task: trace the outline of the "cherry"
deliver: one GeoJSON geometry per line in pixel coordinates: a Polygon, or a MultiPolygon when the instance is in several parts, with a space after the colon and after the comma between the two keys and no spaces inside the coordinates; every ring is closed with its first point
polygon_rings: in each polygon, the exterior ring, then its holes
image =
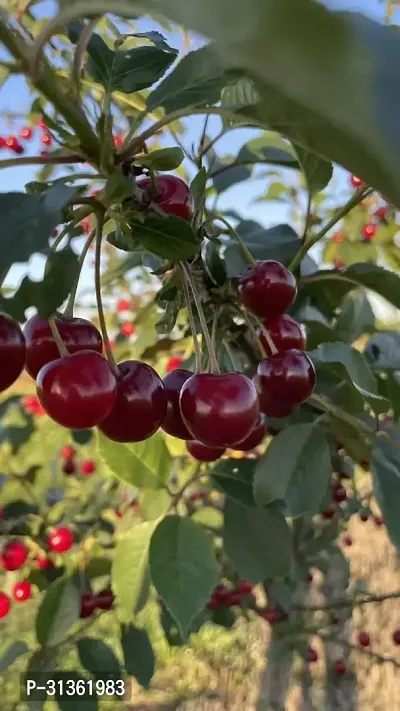
{"type": "Polygon", "coordinates": [[[374,519],[374,523],[375,521],[376,526],[380,527],[384,525],[384,521],[383,517],[379,516],[375,516],[374,519]]]}
{"type": "Polygon", "coordinates": [[[212,594],[212,599],[214,599],[217,603],[219,605],[227,603],[231,595],[231,591],[223,584],[219,584],[214,590],[212,594]]]}
{"type": "Polygon", "coordinates": [[[169,373],[174,370],[179,368],[183,361],[182,357],[176,356],[172,357],[168,360],[166,368],[168,374],[169,373]]]}
{"type": "Polygon", "coordinates": [[[33,129],[30,127],[23,127],[20,132],[20,137],[24,140],[29,140],[32,138],[33,134],[33,129]]]}
{"type": "Polygon", "coordinates": [[[218,608],[219,607],[219,603],[218,602],[215,598],[211,598],[207,603],[206,607],[207,607],[208,610],[212,611],[218,608]]]}
{"type": "Polygon", "coordinates": [[[278,403],[295,405],[304,402],[312,393],[314,389],[316,376],[313,364],[304,352],[296,350],[291,350],[284,353],[277,353],[260,362],[257,371],[261,391],[269,398],[278,403]]]}
{"type": "MultiPolygon", "coordinates": [[[[273,400],[262,390],[259,376],[255,375],[252,380],[253,384],[255,385],[259,400],[260,411],[269,417],[280,418],[290,416],[294,411],[296,409],[294,405],[280,402],[273,400]]],[[[280,430],[275,431],[274,428],[269,428],[269,434],[275,435],[279,433],[280,430]]]]}
{"type": "Polygon", "coordinates": [[[60,526],[48,535],[47,540],[48,545],[51,550],[59,553],[66,552],[73,546],[74,542],[74,537],[73,533],[69,527],[64,526],[60,526]]]}
{"type": "Polygon", "coordinates": [[[69,459],[73,458],[76,454],[76,450],[73,446],[69,445],[64,445],[66,446],[63,446],[60,452],[60,456],[64,459],[69,459]]]}
{"type": "Polygon", "coordinates": [[[116,379],[106,359],[95,351],[86,350],[51,362],[44,366],[40,371],[37,378],[37,394],[42,405],[49,416],[60,425],[72,429],[88,429],[101,423],[111,411],[117,399],[117,386],[116,379]]]}
{"type": "Polygon", "coordinates": [[[44,129],[48,128],[47,127],[44,118],[42,117],[43,118],[39,119],[37,124],[39,128],[44,129]]]}
{"type": "Polygon", "coordinates": [[[225,448],[220,448],[210,447],[197,440],[189,440],[186,444],[188,450],[192,457],[198,461],[206,462],[210,462],[218,460],[225,452],[225,448]]]}
{"type": "MultiPolygon", "coordinates": [[[[267,319],[263,322],[266,329],[267,329],[278,352],[284,352],[293,349],[304,350],[306,346],[306,334],[303,326],[290,316],[286,314],[273,318],[267,319]]],[[[262,344],[267,355],[273,355],[268,342],[265,336],[263,329],[259,328],[257,332],[258,337],[262,344]]]]}
{"type": "Polygon", "coordinates": [[[66,459],[62,467],[62,472],[67,475],[71,475],[75,473],[76,471],[76,467],[75,463],[73,459],[66,459]]]}
{"type": "Polygon", "coordinates": [[[163,378],[163,382],[167,399],[167,411],[162,424],[162,429],[169,434],[180,439],[187,440],[192,439],[192,436],[184,424],[179,404],[180,393],[183,385],[193,374],[191,371],[177,368],[172,370],[163,378]]]}
{"type": "Polygon", "coordinates": [[[88,476],[92,475],[96,470],[96,463],[95,461],[91,459],[87,459],[82,462],[80,467],[80,471],[83,475],[88,476]]]}
{"type": "Polygon", "coordinates": [[[27,396],[23,398],[23,406],[26,412],[26,413],[39,416],[46,414],[40,403],[37,396],[27,396]]]}
{"type": "Polygon", "coordinates": [[[18,148],[19,144],[18,138],[16,136],[12,135],[13,136],[10,136],[5,139],[5,143],[6,147],[10,148],[10,149],[15,151],[18,148]]]}
{"type": "Polygon", "coordinates": [[[380,206],[375,212],[375,216],[379,219],[383,221],[385,221],[387,218],[387,206],[380,206]]]}
{"type": "Polygon", "coordinates": [[[41,136],[41,141],[44,145],[48,146],[52,145],[52,138],[50,134],[46,132],[43,132],[41,136]]]}
{"type": "Polygon", "coordinates": [[[19,143],[12,149],[16,154],[20,155],[24,153],[25,151],[24,147],[20,144],[19,143]]]}
{"type": "Polygon", "coordinates": [[[327,519],[328,520],[332,519],[335,515],[335,509],[332,507],[327,507],[322,513],[323,518],[327,519]]]}
{"type": "Polygon", "coordinates": [[[146,176],[137,181],[137,185],[148,194],[151,200],[167,214],[173,214],[187,220],[191,220],[193,213],[193,201],[189,186],[180,178],[173,175],[165,174],[156,177],[157,193],[155,196],[152,191],[152,183],[150,177],[146,176]]]}
{"type": "Polygon", "coordinates": [[[240,580],[236,586],[236,590],[240,595],[244,595],[244,596],[248,595],[252,592],[253,588],[252,584],[249,581],[245,580],[240,580]]]}
{"type": "Polygon", "coordinates": [[[22,371],[25,364],[26,353],[25,340],[19,324],[6,314],[0,312],[0,392],[2,392],[12,385],[17,379],[22,371]]]}
{"type": "Polygon", "coordinates": [[[7,147],[6,145],[6,141],[3,136],[0,136],[0,149],[3,149],[7,147]]]}
{"type": "Polygon", "coordinates": [[[184,423],[194,438],[212,447],[228,447],[247,438],[257,423],[259,412],[259,404],[256,390],[252,382],[244,374],[232,372],[220,374],[209,374],[201,373],[192,375],[183,385],[180,397],[180,407],[184,423]]]}
{"type": "Polygon", "coordinates": [[[2,552],[1,557],[1,562],[5,570],[10,571],[14,571],[21,568],[27,560],[28,554],[28,549],[24,543],[18,540],[13,540],[7,543],[2,552]]]}
{"type": "Polygon", "coordinates": [[[92,616],[96,608],[97,604],[96,596],[89,592],[85,592],[81,597],[81,601],[80,618],[85,619],[92,616]]]}
{"type": "Polygon", "coordinates": [[[242,594],[236,592],[231,592],[226,602],[226,604],[230,607],[239,606],[241,603],[242,594]]]}
{"type": "Polygon", "coordinates": [[[370,516],[366,513],[361,513],[360,515],[360,519],[363,523],[364,522],[368,521],[369,517],[370,516]]]}
{"type": "Polygon", "coordinates": [[[310,584],[313,582],[313,574],[310,572],[309,572],[306,577],[306,581],[309,585],[310,584]]]}
{"type": "Polygon", "coordinates": [[[263,415],[260,415],[258,420],[250,435],[242,441],[232,446],[231,449],[245,452],[250,451],[256,448],[264,439],[266,434],[265,419],[263,415]]]}
{"type": "MultiPolygon", "coordinates": [[[[59,359],[59,350],[53,338],[49,323],[35,315],[26,322],[24,329],[26,344],[26,369],[34,379],[42,367],[52,361],[59,359]]],[[[57,316],[55,322],[61,338],[70,354],[76,353],[83,350],[91,350],[101,353],[103,345],[101,336],[98,330],[92,323],[85,319],[79,318],[67,319],[63,317],[57,316]]]]}
{"type": "Polygon", "coordinates": [[[361,632],[359,635],[359,643],[362,647],[366,647],[370,646],[370,638],[369,634],[365,632],[361,632]]]}
{"type": "Polygon", "coordinates": [[[108,588],[103,590],[95,597],[96,607],[103,610],[108,610],[112,608],[115,600],[114,595],[111,589],[108,588]]]}
{"type": "Polygon", "coordinates": [[[334,502],[339,503],[344,502],[347,498],[347,492],[345,488],[345,487],[340,484],[336,484],[333,489],[332,496],[334,502]]]}
{"type": "Polygon", "coordinates": [[[281,621],[282,617],[280,611],[275,608],[271,608],[264,611],[262,614],[263,619],[267,621],[270,625],[273,625],[280,621],[281,621]]]}
{"type": "Polygon", "coordinates": [[[136,331],[135,325],[132,323],[128,322],[121,324],[121,329],[120,329],[122,334],[127,337],[134,335],[136,331]]]}
{"type": "Polygon", "coordinates": [[[341,676],[345,674],[347,670],[346,664],[341,660],[337,660],[334,665],[333,671],[336,676],[341,676]]]}
{"type": "Polygon", "coordinates": [[[11,608],[11,602],[9,597],[4,592],[0,592],[0,618],[3,618],[7,616],[11,608]]]}
{"type": "Polygon", "coordinates": [[[122,135],[118,134],[113,137],[115,147],[118,149],[121,148],[124,140],[122,135]]]}
{"type": "Polygon", "coordinates": [[[35,561],[38,568],[42,570],[50,569],[54,567],[53,562],[48,558],[44,556],[38,556],[35,561]]]}
{"type": "Polygon", "coordinates": [[[257,262],[255,266],[250,266],[239,279],[239,292],[242,304],[250,311],[264,318],[274,318],[284,313],[293,303],[297,294],[297,287],[295,277],[286,267],[279,262],[271,260],[257,262]]]}
{"type": "Polygon", "coordinates": [[[114,406],[109,414],[100,424],[100,429],[109,439],[119,442],[140,442],[150,437],[158,430],[164,419],[167,408],[167,398],[162,380],[150,365],[133,360],[121,362],[118,366],[119,375],[117,379],[117,398],[114,406]]]}
{"type": "Polygon", "coordinates": [[[400,645],[400,629],[396,629],[393,634],[393,640],[396,645],[400,645]]]}
{"type": "Polygon", "coordinates": [[[364,181],[361,180],[361,179],[354,175],[351,175],[350,181],[352,186],[355,188],[358,188],[364,185],[364,181]]]}
{"type": "Polygon", "coordinates": [[[364,240],[368,241],[372,239],[375,235],[377,231],[377,225],[373,223],[368,223],[363,225],[362,231],[364,239],[364,240]]]}
{"type": "Polygon", "coordinates": [[[13,597],[15,601],[20,602],[28,600],[32,595],[32,587],[30,582],[26,580],[15,584],[13,590],[13,597]]]}
{"type": "Polygon", "coordinates": [[[129,301],[126,299],[120,299],[117,303],[117,310],[118,312],[122,312],[129,311],[131,306],[129,301]]]}
{"type": "Polygon", "coordinates": [[[332,236],[331,241],[336,244],[341,243],[344,241],[344,234],[340,232],[337,232],[332,236]]]}
{"type": "Polygon", "coordinates": [[[348,547],[352,546],[353,542],[353,540],[351,536],[345,536],[343,540],[344,545],[348,546],[348,547]]]}
{"type": "Polygon", "coordinates": [[[318,655],[316,651],[312,648],[310,646],[307,651],[307,661],[310,663],[316,663],[318,660],[318,655]]]}

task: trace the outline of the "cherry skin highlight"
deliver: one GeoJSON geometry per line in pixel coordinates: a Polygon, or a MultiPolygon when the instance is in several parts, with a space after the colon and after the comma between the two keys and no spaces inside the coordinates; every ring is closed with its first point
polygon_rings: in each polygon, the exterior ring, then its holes
{"type": "Polygon", "coordinates": [[[158,192],[157,196],[152,194],[152,186],[150,178],[147,176],[139,179],[137,182],[138,187],[147,192],[153,202],[167,214],[173,214],[187,220],[191,220],[193,213],[193,201],[189,186],[180,178],[173,175],[166,174],[157,176],[156,183],[158,192]]]}
{"type": "Polygon", "coordinates": [[[198,461],[205,462],[212,462],[217,460],[225,453],[225,448],[220,448],[210,447],[206,445],[201,442],[194,440],[189,440],[186,444],[188,452],[190,453],[192,457],[198,461]]]}
{"type": "Polygon", "coordinates": [[[63,426],[72,429],[88,429],[97,425],[105,419],[112,409],[117,399],[117,385],[115,376],[105,358],[95,351],[86,350],[51,362],[44,366],[40,371],[37,378],[37,394],[41,404],[47,413],[54,421],[63,426]]]}
{"type": "Polygon", "coordinates": [[[297,294],[297,287],[295,277],[286,267],[279,262],[271,260],[257,262],[255,266],[250,266],[239,279],[239,293],[242,304],[251,312],[263,318],[274,318],[284,313],[293,303],[297,294]]]}
{"type": "Polygon", "coordinates": [[[185,440],[191,440],[192,436],[183,422],[182,415],[180,409],[179,402],[181,390],[184,384],[193,374],[191,371],[180,369],[173,369],[163,378],[163,382],[167,398],[167,408],[166,415],[162,424],[162,429],[169,434],[177,438],[185,440]]]}
{"type": "MultiPolygon", "coordinates": [[[[26,342],[26,370],[34,379],[42,367],[48,363],[60,358],[59,350],[53,338],[48,321],[40,318],[36,314],[26,322],[24,329],[24,334],[26,342]]],[[[85,350],[92,350],[102,354],[103,343],[101,335],[97,328],[88,320],[80,318],[66,319],[56,316],[55,321],[61,338],[70,354],[85,350]]]]}
{"type": "Polygon", "coordinates": [[[198,440],[211,447],[229,447],[246,438],[251,433],[257,422],[259,414],[259,404],[256,390],[252,382],[243,374],[232,372],[221,374],[195,374],[185,382],[182,388],[180,398],[180,407],[184,423],[194,439],[198,440]]]}
{"type": "Polygon", "coordinates": [[[26,352],[25,339],[22,331],[18,323],[9,316],[0,312],[0,392],[4,391],[12,385],[16,381],[23,369],[25,364],[26,352]]]}
{"type": "MultiPolygon", "coordinates": [[[[287,314],[283,314],[275,318],[267,319],[264,321],[264,325],[268,331],[276,348],[279,353],[293,349],[304,350],[306,347],[306,336],[304,327],[287,314]]],[[[272,354],[269,344],[261,328],[258,328],[257,334],[263,346],[265,351],[268,356],[272,354]]]]}
{"type": "Polygon", "coordinates": [[[167,410],[167,398],[162,380],[150,365],[137,361],[125,361],[118,365],[119,375],[117,379],[117,398],[114,406],[108,415],[100,424],[100,429],[107,438],[118,442],[139,442],[151,437],[159,428],[163,421],[167,410]]]}
{"type": "Polygon", "coordinates": [[[277,403],[296,405],[306,401],[314,389],[316,376],[312,362],[304,352],[296,350],[292,350],[284,353],[275,354],[260,362],[257,371],[261,391],[269,398],[277,403]]]}
{"type": "Polygon", "coordinates": [[[73,546],[74,542],[74,537],[73,533],[70,528],[64,526],[60,526],[48,535],[47,540],[48,545],[51,550],[59,553],[68,551],[73,546]]]}
{"type": "Polygon", "coordinates": [[[22,602],[27,600],[31,598],[32,594],[32,587],[30,581],[22,581],[14,585],[13,592],[13,596],[14,600],[18,602],[22,602]]]}

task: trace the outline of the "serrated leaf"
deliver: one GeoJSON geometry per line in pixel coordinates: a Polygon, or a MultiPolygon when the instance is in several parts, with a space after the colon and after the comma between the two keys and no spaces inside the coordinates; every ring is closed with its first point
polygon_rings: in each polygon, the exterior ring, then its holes
{"type": "Polygon", "coordinates": [[[122,536],[117,543],[112,569],[112,586],[117,602],[117,613],[121,621],[130,622],[138,611],[147,592],[149,583],[148,564],[150,540],[158,521],[153,521],[141,524],[122,536]]]}
{"type": "MultiPolygon", "coordinates": [[[[277,225],[271,228],[267,229],[253,220],[244,220],[237,225],[236,229],[244,240],[251,253],[255,259],[270,259],[277,260],[286,264],[290,262],[299,249],[300,239],[294,230],[288,225],[277,225]]],[[[236,277],[245,271],[247,265],[242,254],[240,247],[236,241],[229,239],[224,254],[228,276],[231,277],[236,277]]]]}
{"type": "Polygon", "coordinates": [[[374,486],[374,492],[382,512],[387,528],[389,536],[395,546],[400,550],[400,520],[399,516],[400,504],[400,464],[399,449],[394,445],[387,441],[382,437],[378,437],[376,441],[372,454],[372,467],[374,486]]]}
{"type": "Polygon", "coordinates": [[[80,611],[80,604],[81,592],[75,575],[63,577],[58,579],[50,585],[39,607],[36,618],[36,637],[40,645],[44,647],[49,646],[53,646],[61,643],[70,632],[71,626],[79,619],[80,611]]]}
{"type": "Polygon", "coordinates": [[[131,223],[133,237],[141,243],[143,248],[156,255],[174,262],[179,261],[185,261],[195,256],[200,249],[201,242],[196,232],[194,231],[189,222],[182,218],[174,215],[170,215],[166,217],[147,216],[143,222],[135,221],[131,223]]]}
{"type": "Polygon", "coordinates": [[[77,648],[81,665],[98,679],[105,675],[110,676],[114,676],[116,679],[121,678],[121,671],[120,664],[114,652],[103,640],[94,638],[82,637],[77,642],[77,648]]]}
{"type": "Polygon", "coordinates": [[[163,487],[169,475],[172,459],[161,434],[157,433],[150,438],[142,442],[127,444],[116,443],[106,438],[100,431],[98,437],[98,449],[100,457],[114,475],[130,484],[139,488],[159,489],[163,487]]]}
{"type": "Polygon", "coordinates": [[[290,570],[292,559],[292,544],[290,530],[283,515],[276,509],[272,507],[261,509],[248,508],[236,503],[232,499],[227,499],[225,507],[223,539],[226,553],[232,561],[239,575],[255,584],[267,579],[272,579],[282,577],[290,570]]]}
{"type": "Polygon", "coordinates": [[[149,637],[145,630],[130,625],[122,627],[121,636],[121,644],[123,651],[125,668],[128,674],[136,679],[143,688],[148,688],[155,671],[155,657],[149,637]]]}
{"type": "Polygon", "coordinates": [[[213,589],[218,582],[219,572],[212,541],[202,528],[189,519],[171,515],[162,520],[156,529],[152,537],[150,548],[150,571],[153,584],[174,618],[184,637],[188,633],[191,623],[196,616],[204,607],[213,589]]]}
{"type": "Polygon", "coordinates": [[[143,155],[137,156],[137,161],[141,166],[150,167],[155,170],[166,171],[174,170],[180,166],[184,159],[184,153],[180,147],[173,147],[169,148],[166,148],[155,150],[143,155]]]}

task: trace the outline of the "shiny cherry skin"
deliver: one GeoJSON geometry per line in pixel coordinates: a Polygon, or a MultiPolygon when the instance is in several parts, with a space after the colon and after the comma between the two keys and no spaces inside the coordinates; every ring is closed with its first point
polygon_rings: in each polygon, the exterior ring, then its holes
{"type": "Polygon", "coordinates": [[[293,303],[297,294],[297,284],[294,276],[282,263],[272,260],[258,261],[255,266],[250,266],[239,279],[239,293],[242,304],[251,312],[263,318],[274,318],[284,313],[293,303]]]}
{"type": "Polygon", "coordinates": [[[93,614],[96,609],[96,596],[89,592],[87,592],[82,595],[81,600],[80,618],[85,619],[89,618],[93,614]]]}
{"type": "Polygon", "coordinates": [[[96,469],[96,463],[95,461],[91,459],[87,459],[82,462],[80,466],[80,472],[85,476],[90,476],[95,473],[96,469]]]}
{"type": "Polygon", "coordinates": [[[152,436],[160,427],[164,419],[167,409],[167,398],[162,380],[151,366],[141,362],[132,360],[123,362],[118,365],[119,376],[117,380],[117,398],[114,406],[108,415],[100,424],[100,429],[107,438],[118,442],[137,442],[145,440],[152,436]]]}
{"type": "Polygon", "coordinates": [[[47,414],[57,423],[67,428],[74,429],[88,429],[100,424],[108,415],[117,401],[117,385],[116,378],[105,358],[95,351],[85,350],[51,362],[44,366],[39,372],[37,379],[37,394],[40,401],[47,414]]]}
{"type": "Polygon", "coordinates": [[[363,237],[365,241],[369,241],[373,239],[377,231],[378,227],[375,223],[366,223],[368,224],[364,224],[362,229],[363,237]]]}
{"type": "Polygon", "coordinates": [[[3,618],[7,616],[11,608],[11,603],[10,599],[7,594],[3,593],[5,592],[0,592],[0,618],[3,618]]]}
{"type": "Polygon", "coordinates": [[[360,186],[364,185],[364,181],[356,176],[355,175],[351,175],[350,180],[352,187],[357,188],[362,187],[360,186]]]}
{"type": "Polygon", "coordinates": [[[14,571],[20,569],[26,561],[28,556],[28,549],[24,543],[18,540],[13,540],[7,543],[2,552],[1,557],[1,562],[4,569],[8,571],[14,571]]]}
{"type": "Polygon", "coordinates": [[[33,129],[30,127],[23,127],[20,132],[20,137],[24,140],[29,140],[32,138],[33,134],[33,129]]]}
{"type": "MultiPolygon", "coordinates": [[[[268,331],[273,342],[278,352],[284,352],[293,349],[304,350],[306,347],[306,334],[303,326],[290,316],[286,314],[274,318],[268,319],[264,321],[264,326],[268,331]]],[[[259,328],[257,334],[262,344],[267,355],[273,355],[269,344],[264,334],[263,329],[259,328]]]]}
{"type": "Polygon", "coordinates": [[[67,552],[73,546],[74,542],[74,537],[73,533],[70,528],[64,526],[60,526],[48,535],[47,540],[48,545],[51,550],[58,553],[67,552]]]}
{"type": "Polygon", "coordinates": [[[256,448],[264,439],[266,435],[265,417],[261,413],[259,418],[254,428],[247,438],[231,447],[231,449],[245,452],[250,451],[256,448]]]}
{"type": "Polygon", "coordinates": [[[196,440],[189,440],[186,444],[187,449],[191,456],[198,461],[205,462],[212,462],[217,460],[225,453],[225,448],[220,448],[210,447],[196,440]]]}
{"type": "Polygon", "coordinates": [[[14,600],[18,602],[22,602],[27,600],[31,598],[32,594],[32,587],[29,581],[25,580],[15,584],[13,590],[13,596],[14,600]]]}
{"type": "Polygon", "coordinates": [[[73,446],[69,445],[65,445],[61,448],[60,455],[63,459],[69,460],[73,458],[76,454],[76,450],[73,446]]]}
{"type": "Polygon", "coordinates": [[[156,180],[158,195],[152,195],[152,183],[148,176],[138,179],[137,184],[140,188],[148,193],[152,201],[167,214],[172,214],[178,216],[187,220],[191,220],[193,213],[193,201],[189,186],[180,178],[174,175],[168,174],[157,176],[156,180]]]}
{"type": "Polygon", "coordinates": [[[115,599],[114,595],[111,589],[107,588],[99,592],[95,597],[95,603],[97,608],[104,610],[110,610],[113,606],[115,599]]]}
{"type": "MultiPolygon", "coordinates": [[[[34,379],[42,367],[48,363],[60,357],[58,348],[53,338],[48,321],[40,318],[36,314],[26,322],[24,329],[26,344],[26,370],[34,379]]],[[[56,316],[55,321],[61,337],[69,353],[72,354],[84,350],[92,350],[102,354],[103,343],[101,335],[97,328],[88,320],[80,318],[66,319],[56,316]]]]}
{"type": "Polygon", "coordinates": [[[195,374],[185,382],[182,388],[180,398],[180,407],[184,423],[194,439],[198,440],[211,447],[225,448],[245,439],[251,433],[257,422],[259,414],[259,403],[256,390],[252,382],[245,375],[235,372],[219,374],[207,374],[203,373],[195,374]]]}
{"type": "Polygon", "coordinates": [[[260,411],[268,417],[281,418],[290,416],[296,408],[294,405],[277,401],[271,399],[266,392],[265,393],[261,387],[259,375],[255,375],[252,380],[254,385],[255,385],[259,400],[260,411]]]}
{"type": "Polygon", "coordinates": [[[275,354],[260,362],[257,371],[261,390],[266,396],[279,403],[291,405],[297,405],[307,400],[314,390],[316,377],[314,367],[311,361],[304,352],[297,350],[291,350],[284,353],[275,354]]]}
{"type": "Polygon", "coordinates": [[[192,436],[185,425],[182,418],[179,402],[181,390],[184,384],[193,374],[191,371],[178,368],[170,371],[163,379],[163,382],[167,398],[167,410],[166,415],[162,424],[162,429],[169,434],[177,438],[184,440],[191,440],[192,436]]]}
{"type": "Polygon", "coordinates": [[[25,339],[19,324],[6,314],[0,312],[0,393],[8,388],[16,381],[23,369],[25,364],[26,352],[25,339]]]}

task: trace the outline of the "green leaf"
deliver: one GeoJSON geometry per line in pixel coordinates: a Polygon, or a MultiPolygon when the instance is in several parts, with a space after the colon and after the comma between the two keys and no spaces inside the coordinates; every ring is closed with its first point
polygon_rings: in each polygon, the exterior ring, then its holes
{"type": "Polygon", "coordinates": [[[39,644],[44,647],[57,645],[63,641],[69,634],[72,626],[79,618],[80,612],[80,600],[81,594],[77,579],[75,575],[63,577],[58,579],[50,585],[39,607],[36,618],[36,636],[39,644]]]}
{"type": "Polygon", "coordinates": [[[183,150],[179,147],[172,147],[152,151],[152,152],[138,156],[136,161],[143,166],[150,167],[155,170],[166,171],[174,170],[180,166],[184,159],[184,155],[183,150]]]}
{"type": "Polygon", "coordinates": [[[77,642],[77,648],[81,665],[98,679],[106,674],[117,678],[121,678],[121,669],[120,664],[114,652],[103,640],[94,638],[82,637],[77,642]]]}
{"type": "Polygon", "coordinates": [[[210,473],[212,480],[218,489],[237,502],[247,506],[255,506],[253,491],[253,478],[256,467],[256,462],[251,460],[243,459],[222,459],[212,469],[210,473]]]}
{"type": "Polygon", "coordinates": [[[5,651],[1,650],[0,665],[0,673],[4,673],[16,660],[30,651],[26,643],[22,641],[15,641],[10,644],[5,651]]]}
{"type": "Polygon", "coordinates": [[[143,38],[148,40],[158,48],[170,53],[174,54],[176,56],[179,52],[175,49],[170,47],[167,42],[164,36],[160,32],[156,31],[151,31],[147,32],[142,32],[124,35],[122,35],[122,39],[126,38],[131,37],[143,38]]]}
{"type": "Polygon", "coordinates": [[[130,180],[120,172],[114,172],[109,176],[100,196],[105,205],[110,205],[114,203],[121,202],[126,198],[132,196],[133,189],[132,188],[132,184],[130,180]]]}
{"type": "Polygon", "coordinates": [[[328,486],[332,469],[331,465],[330,448],[323,429],[314,423],[289,426],[284,429],[272,440],[265,455],[257,464],[254,477],[254,497],[258,505],[266,505],[278,500],[284,500],[287,506],[291,516],[295,517],[317,513],[328,486]]]}
{"type": "Polygon", "coordinates": [[[111,441],[99,431],[98,436],[98,449],[100,457],[114,475],[130,484],[139,488],[159,489],[163,487],[169,476],[172,459],[161,434],[157,433],[145,441],[131,444],[122,444],[111,441]]]}
{"type": "Polygon", "coordinates": [[[237,183],[245,181],[251,177],[252,171],[246,164],[238,164],[232,156],[227,156],[222,159],[220,159],[212,147],[207,150],[206,157],[209,168],[209,176],[212,180],[217,193],[221,193],[237,183]]]}
{"type": "Polygon", "coordinates": [[[85,445],[90,443],[93,437],[93,433],[92,430],[71,430],[72,439],[76,443],[81,445],[85,445]]]}
{"type": "Polygon", "coordinates": [[[332,164],[314,153],[312,153],[300,146],[296,145],[295,148],[301,167],[306,179],[309,193],[312,196],[321,191],[326,187],[332,178],[333,170],[332,164]]]}
{"type": "Polygon", "coordinates": [[[154,490],[148,489],[150,490],[142,490],[140,496],[140,513],[142,518],[146,521],[153,521],[163,515],[167,510],[171,502],[170,494],[164,489],[154,490]]]}
{"type": "Polygon", "coordinates": [[[351,344],[367,331],[374,329],[375,323],[375,316],[365,292],[360,291],[355,293],[351,293],[346,296],[343,302],[341,312],[338,317],[335,326],[335,330],[339,339],[351,344]]]}
{"type": "Polygon", "coordinates": [[[380,331],[373,335],[366,345],[364,353],[369,364],[373,369],[380,370],[400,370],[400,334],[396,331],[380,331]]]}
{"type": "Polygon", "coordinates": [[[200,610],[205,606],[213,589],[218,582],[219,572],[211,538],[207,535],[201,527],[190,520],[171,515],[167,517],[159,524],[152,537],[150,548],[150,571],[153,584],[174,618],[184,637],[188,633],[192,621],[200,610]]]}
{"type": "Polygon", "coordinates": [[[365,359],[361,353],[347,344],[338,343],[326,343],[321,345],[315,350],[309,353],[310,358],[318,370],[320,368],[337,377],[340,381],[344,380],[350,384],[354,391],[354,397],[359,396],[359,410],[363,410],[363,399],[367,400],[373,409],[377,414],[385,412],[389,409],[389,404],[387,400],[381,397],[378,393],[377,381],[370,370],[365,359]]]}
{"type": "Polygon", "coordinates": [[[225,551],[234,564],[239,575],[255,584],[267,579],[272,579],[282,577],[290,570],[292,558],[292,548],[291,533],[284,517],[279,511],[272,507],[264,509],[253,509],[241,506],[228,498],[225,505],[224,530],[223,536],[225,551]]]}
{"type": "Polygon", "coordinates": [[[191,182],[190,187],[191,192],[194,204],[194,213],[196,213],[200,210],[203,210],[206,196],[206,192],[207,172],[203,166],[198,172],[191,182]]]}
{"type": "Polygon", "coordinates": [[[128,674],[136,679],[140,685],[147,689],[149,686],[155,670],[155,657],[149,637],[145,630],[130,625],[122,627],[121,636],[121,643],[123,651],[125,668],[128,674]]]}
{"type": "Polygon", "coordinates": [[[167,113],[191,106],[210,105],[218,101],[225,82],[224,68],[216,58],[213,46],[208,45],[186,55],[173,70],[148,97],[147,108],[149,112],[161,105],[167,113]]]}
{"type": "Polygon", "coordinates": [[[385,521],[390,539],[397,548],[400,549],[400,519],[399,515],[400,505],[400,464],[399,449],[382,437],[378,437],[376,441],[372,455],[372,467],[374,486],[374,491],[385,521]]]}
{"type": "Polygon", "coordinates": [[[158,521],[142,523],[118,539],[112,569],[112,586],[117,602],[117,611],[120,621],[129,622],[140,608],[142,600],[148,589],[149,580],[148,571],[148,562],[150,539],[158,521]]]}
{"type": "MultiPolygon", "coordinates": [[[[244,240],[251,253],[255,259],[272,259],[288,264],[297,252],[299,248],[300,242],[299,238],[295,231],[288,225],[278,225],[266,230],[263,226],[252,220],[246,220],[239,223],[236,229],[244,240]]],[[[229,239],[224,255],[229,277],[236,277],[243,273],[248,266],[243,257],[237,241],[229,239]]]]}
{"type": "Polygon", "coordinates": [[[218,245],[214,242],[210,240],[204,240],[203,243],[201,253],[205,271],[213,286],[219,287],[226,283],[227,277],[224,261],[220,255],[220,251],[218,245]]]}
{"type": "Polygon", "coordinates": [[[45,251],[48,247],[50,236],[53,228],[63,221],[62,213],[63,209],[76,194],[76,189],[62,185],[57,185],[39,195],[10,192],[0,194],[0,225],[1,233],[0,272],[7,270],[15,262],[27,262],[33,253],[45,251]]]}
{"type": "Polygon", "coordinates": [[[147,216],[143,222],[137,221],[131,222],[133,237],[139,241],[145,249],[165,259],[172,261],[185,261],[195,256],[198,252],[200,248],[200,240],[198,236],[191,226],[189,222],[182,218],[174,215],[170,215],[167,217],[147,216]]]}

